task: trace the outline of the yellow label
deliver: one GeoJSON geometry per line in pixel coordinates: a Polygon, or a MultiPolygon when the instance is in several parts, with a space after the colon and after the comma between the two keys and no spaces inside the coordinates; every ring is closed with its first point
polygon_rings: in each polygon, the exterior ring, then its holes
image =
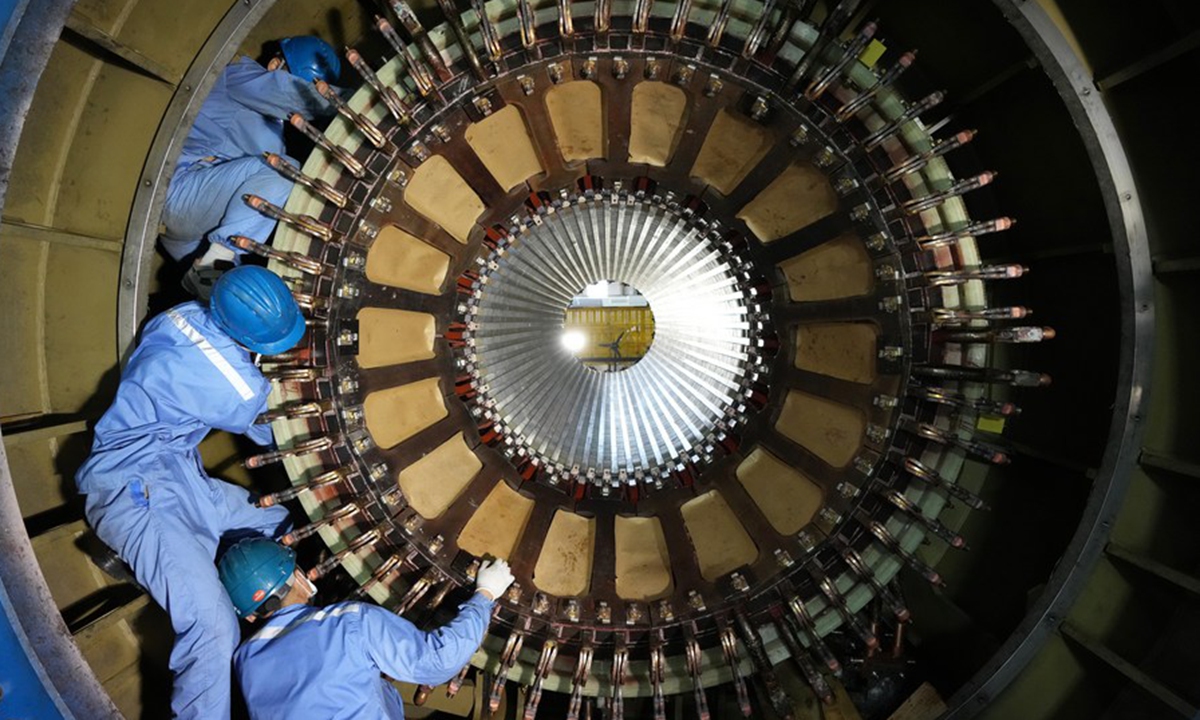
{"type": "Polygon", "coordinates": [[[1002,434],[1005,426],[1005,418],[1001,417],[993,417],[981,416],[977,422],[977,429],[986,432],[997,434],[1002,434]]]}
{"type": "Polygon", "coordinates": [[[873,68],[887,49],[886,46],[877,40],[872,40],[865,49],[858,59],[869,68],[873,68]]]}

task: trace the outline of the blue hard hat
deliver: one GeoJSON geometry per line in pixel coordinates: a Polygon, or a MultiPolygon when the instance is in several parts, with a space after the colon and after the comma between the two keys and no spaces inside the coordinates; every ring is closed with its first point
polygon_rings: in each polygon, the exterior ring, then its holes
{"type": "Polygon", "coordinates": [[[330,44],[315,36],[295,36],[281,39],[279,44],[289,72],[310,82],[319,79],[331,84],[336,82],[340,75],[341,65],[338,55],[330,44]]]}
{"type": "Polygon", "coordinates": [[[210,303],[212,316],[217,325],[237,342],[255,352],[266,355],[278,354],[289,350],[299,342],[305,331],[305,320],[291,292],[281,278],[263,267],[252,265],[243,265],[226,272],[215,282],[210,303]]]}
{"type": "Polygon", "coordinates": [[[219,577],[230,597],[239,618],[244,618],[256,612],[268,599],[278,596],[288,585],[296,566],[294,551],[266,538],[255,538],[242,541],[233,546],[224,554],[218,564],[219,577]]]}

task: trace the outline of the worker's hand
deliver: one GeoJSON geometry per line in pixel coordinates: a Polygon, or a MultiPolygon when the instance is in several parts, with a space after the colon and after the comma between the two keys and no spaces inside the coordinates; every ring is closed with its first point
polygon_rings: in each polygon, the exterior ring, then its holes
{"type": "Polygon", "coordinates": [[[476,577],[476,589],[490,599],[494,600],[500,597],[515,580],[507,561],[500,559],[486,560],[479,567],[476,577]]]}

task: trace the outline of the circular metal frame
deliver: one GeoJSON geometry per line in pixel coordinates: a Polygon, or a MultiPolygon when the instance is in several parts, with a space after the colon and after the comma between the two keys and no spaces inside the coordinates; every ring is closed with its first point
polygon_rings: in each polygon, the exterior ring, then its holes
{"type": "MultiPolygon", "coordinates": [[[[969,717],[1017,675],[1069,609],[1102,547],[1137,455],[1143,424],[1141,412],[1148,380],[1153,329],[1149,263],[1144,224],[1128,164],[1103,102],[1080,63],[1044,11],[1035,4],[996,0],[997,5],[1034,51],[1061,94],[1080,131],[1095,167],[1114,233],[1122,307],[1121,381],[1108,446],[1081,525],[1033,610],[996,655],[951,701],[950,717],[969,717]]],[[[122,269],[118,333],[121,348],[130,348],[145,307],[145,288],[156,223],[175,155],[208,87],[249,30],[273,3],[266,0],[236,4],[201,52],[172,101],[150,153],[131,217],[122,269]]],[[[30,97],[35,84],[24,80],[28,93],[20,97],[30,97]]],[[[4,497],[6,508],[15,507],[15,498],[4,497]]],[[[23,116],[27,103],[14,103],[23,116]]],[[[4,147],[15,148],[16,142],[5,142],[4,147]]],[[[5,573],[6,586],[12,575],[5,573]]]]}
{"type": "Polygon", "coordinates": [[[1118,385],[1108,439],[1102,461],[1078,527],[1042,592],[1019,625],[993,656],[950,700],[946,720],[971,718],[1012,682],[1066,617],[1090,575],[1105,546],[1141,449],[1153,358],[1154,328],[1152,270],[1145,222],[1129,162],[1104,99],[1076,53],[1049,15],[1038,3],[1013,0],[994,0],[995,4],[1028,45],[1058,91],[1081,136],[1095,172],[1112,231],[1121,312],[1118,385]]]}
{"type": "Polygon", "coordinates": [[[117,346],[123,366],[133,348],[147,309],[149,286],[153,281],[151,267],[167,190],[182,146],[209,92],[248,35],[277,0],[242,0],[233,4],[199,52],[175,90],[156,133],[140,177],[124,239],[118,293],[117,324],[117,346]]]}

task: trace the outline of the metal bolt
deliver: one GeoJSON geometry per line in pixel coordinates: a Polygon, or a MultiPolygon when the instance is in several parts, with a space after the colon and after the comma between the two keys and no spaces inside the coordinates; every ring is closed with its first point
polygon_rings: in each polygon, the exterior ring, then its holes
{"type": "Polygon", "coordinates": [[[616,79],[623,80],[627,76],[629,69],[629,63],[622,57],[615,57],[613,63],[613,74],[616,79]]]}
{"type": "MultiPolygon", "coordinates": [[[[752,119],[756,121],[761,121],[766,115],[769,108],[766,99],[761,96],[757,96],[753,102],[750,113],[752,119]]],[[[800,132],[798,129],[797,136],[799,136],[800,132]]],[[[807,135],[805,131],[805,139],[807,135]]]]}

